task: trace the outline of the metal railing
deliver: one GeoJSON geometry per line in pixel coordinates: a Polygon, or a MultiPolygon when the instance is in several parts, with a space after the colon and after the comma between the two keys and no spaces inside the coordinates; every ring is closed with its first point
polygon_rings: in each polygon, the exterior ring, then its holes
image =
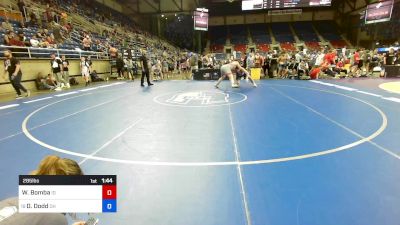
{"type": "Polygon", "coordinates": [[[91,56],[92,59],[99,59],[108,60],[109,56],[108,52],[100,52],[77,50],[58,49],[50,48],[40,48],[28,47],[10,46],[0,45],[0,57],[3,57],[5,50],[11,50],[14,56],[19,58],[36,59],[48,59],[51,54],[55,53],[60,58],[63,54],[67,58],[71,59],[76,58],[91,56]]]}

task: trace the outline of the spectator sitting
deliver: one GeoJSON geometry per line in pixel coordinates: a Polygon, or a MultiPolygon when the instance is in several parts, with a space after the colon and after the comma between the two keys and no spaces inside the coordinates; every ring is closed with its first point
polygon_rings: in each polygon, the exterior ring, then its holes
{"type": "Polygon", "coordinates": [[[44,43],[47,43],[47,47],[54,48],[56,48],[57,47],[56,42],[55,42],[53,37],[50,35],[51,36],[47,36],[44,40],[44,43]]]}
{"type": "Polygon", "coordinates": [[[4,45],[9,46],[10,46],[10,40],[13,38],[14,34],[12,31],[8,31],[6,35],[4,37],[4,45]]]}
{"type": "Polygon", "coordinates": [[[52,80],[51,76],[49,73],[47,77],[43,77],[41,73],[39,73],[37,79],[36,78],[37,89],[40,90],[54,90],[56,88],[56,84],[55,84],[54,80],[52,80]]]}
{"type": "Polygon", "coordinates": [[[307,62],[303,60],[301,60],[298,66],[298,79],[300,79],[302,75],[307,75],[309,73],[308,69],[309,67],[307,62]]]}
{"type": "Polygon", "coordinates": [[[104,81],[104,79],[100,78],[97,74],[96,70],[92,70],[94,71],[90,74],[92,82],[97,82],[104,81]]]}
{"type": "MultiPolygon", "coordinates": [[[[18,213],[18,198],[14,197],[0,201],[0,210],[7,209],[12,210],[16,212],[2,219],[1,225],[39,225],[48,224],[67,225],[68,223],[67,219],[64,214],[60,213],[39,213],[41,214],[18,213]]],[[[70,159],[65,158],[61,158],[57,156],[47,156],[40,162],[39,166],[36,170],[31,172],[31,175],[83,175],[82,169],[80,167],[78,163],[70,159]]],[[[72,225],[83,225],[86,223],[83,221],[79,222],[76,222],[72,225]]]]}
{"type": "Polygon", "coordinates": [[[34,35],[30,40],[30,45],[33,47],[40,47],[40,43],[37,37],[37,35],[34,35]]]}
{"type": "Polygon", "coordinates": [[[12,26],[10,22],[9,24],[9,20],[7,17],[6,19],[3,23],[2,21],[2,28],[9,31],[14,31],[13,27],[12,26]]]}
{"type": "Polygon", "coordinates": [[[18,35],[19,41],[23,42],[24,44],[24,46],[30,46],[30,43],[25,36],[23,32],[19,32],[18,35]]]}
{"type": "Polygon", "coordinates": [[[46,35],[45,34],[44,30],[40,29],[39,29],[37,33],[37,36],[40,38],[42,38],[46,35]]]}
{"type": "Polygon", "coordinates": [[[336,67],[334,69],[335,72],[339,73],[339,74],[343,72],[343,73],[347,74],[348,72],[344,67],[344,60],[342,59],[340,59],[336,65],[336,67]]]}
{"type": "Polygon", "coordinates": [[[12,34],[11,39],[9,41],[9,45],[12,46],[18,46],[23,47],[25,46],[23,42],[19,40],[19,37],[13,33],[12,34]]]}
{"type": "Polygon", "coordinates": [[[73,28],[71,24],[72,23],[68,23],[64,25],[63,28],[67,33],[68,35],[73,29],[73,28]]]}
{"type": "Polygon", "coordinates": [[[82,41],[83,50],[88,51],[92,50],[91,49],[90,47],[91,47],[92,42],[89,36],[90,35],[86,35],[84,39],[82,41]]]}

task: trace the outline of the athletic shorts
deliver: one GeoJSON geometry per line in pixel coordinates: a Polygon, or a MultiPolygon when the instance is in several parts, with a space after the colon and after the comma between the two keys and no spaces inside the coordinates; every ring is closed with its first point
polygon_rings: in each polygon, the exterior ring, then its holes
{"type": "Polygon", "coordinates": [[[279,64],[279,68],[282,69],[286,69],[287,67],[287,65],[285,64],[279,64]]]}
{"type": "Polygon", "coordinates": [[[82,76],[86,77],[90,77],[89,71],[82,71],[82,76]]]}
{"type": "Polygon", "coordinates": [[[246,73],[238,72],[236,74],[236,80],[241,80],[242,78],[244,79],[248,78],[247,77],[246,73]]]}
{"type": "Polygon", "coordinates": [[[221,73],[221,76],[228,75],[228,74],[232,74],[231,68],[230,65],[223,65],[223,67],[222,65],[220,69],[221,73]]]}

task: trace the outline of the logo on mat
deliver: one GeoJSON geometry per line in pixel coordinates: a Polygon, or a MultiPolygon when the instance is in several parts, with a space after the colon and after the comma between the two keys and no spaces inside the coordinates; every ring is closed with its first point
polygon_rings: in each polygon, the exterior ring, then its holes
{"type": "Polygon", "coordinates": [[[240,93],[229,92],[209,91],[194,91],[190,92],[182,92],[172,93],[156,97],[154,100],[158,103],[163,104],[174,106],[195,107],[202,107],[223,105],[227,105],[237,103],[246,100],[246,96],[240,93]]]}

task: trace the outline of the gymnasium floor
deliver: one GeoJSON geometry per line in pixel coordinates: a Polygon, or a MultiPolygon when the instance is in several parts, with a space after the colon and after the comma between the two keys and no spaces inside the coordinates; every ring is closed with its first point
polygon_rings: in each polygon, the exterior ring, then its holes
{"type": "Polygon", "coordinates": [[[210,81],[165,81],[150,87],[140,88],[138,83],[116,83],[39,96],[0,104],[0,155],[1,199],[17,195],[17,177],[34,169],[45,155],[53,154],[74,159],[80,163],[86,174],[116,174],[118,178],[118,213],[97,215],[100,219],[100,224],[113,225],[281,225],[394,225],[400,222],[400,94],[378,88],[380,83],[360,80],[316,81],[266,80],[260,82],[257,89],[242,81],[241,89],[230,89],[226,81],[216,90],[210,81]]]}

